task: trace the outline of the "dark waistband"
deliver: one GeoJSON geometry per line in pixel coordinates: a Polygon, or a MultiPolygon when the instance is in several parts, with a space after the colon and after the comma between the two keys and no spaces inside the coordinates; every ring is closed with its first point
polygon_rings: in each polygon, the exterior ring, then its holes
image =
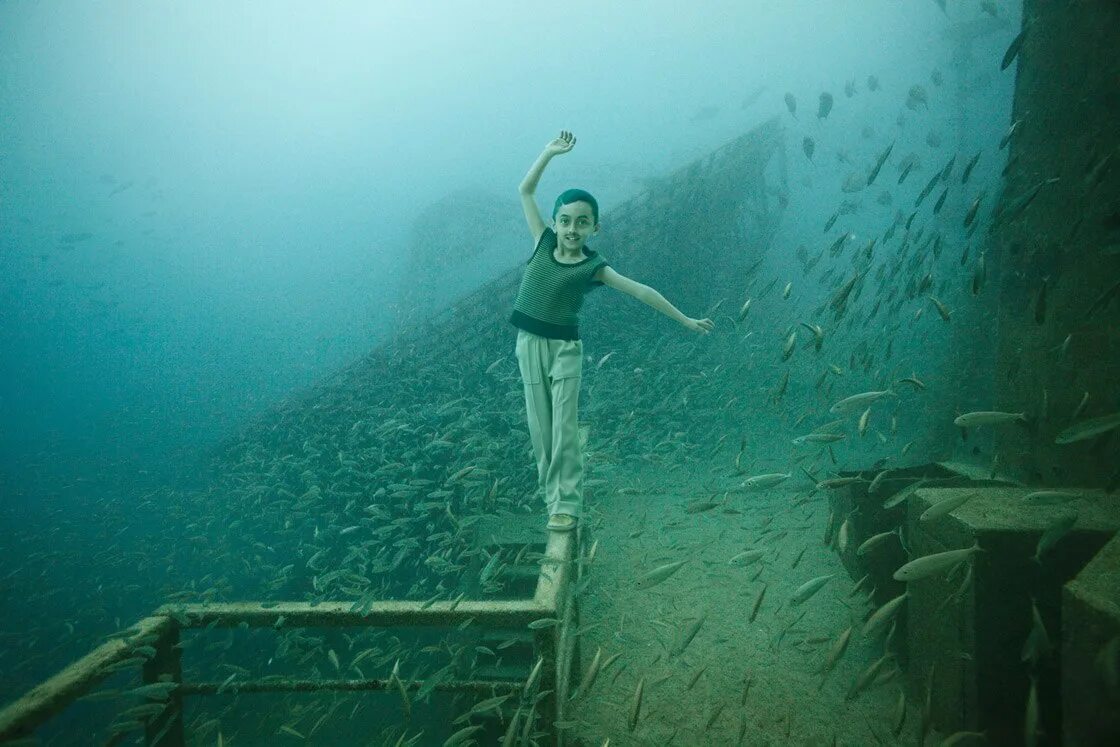
{"type": "Polygon", "coordinates": [[[546,322],[530,316],[514,308],[509,320],[513,325],[523,330],[546,338],[568,340],[580,340],[578,325],[559,325],[546,322]]]}

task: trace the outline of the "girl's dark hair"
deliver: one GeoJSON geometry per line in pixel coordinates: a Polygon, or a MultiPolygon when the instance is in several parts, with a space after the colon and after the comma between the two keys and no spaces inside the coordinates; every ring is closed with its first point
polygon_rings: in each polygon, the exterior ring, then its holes
{"type": "Polygon", "coordinates": [[[599,211],[598,204],[594,197],[589,193],[580,189],[568,189],[560,194],[557,198],[552,213],[553,220],[555,220],[556,215],[561,206],[580,201],[588,202],[592,208],[594,223],[598,224],[598,219],[599,211]]]}

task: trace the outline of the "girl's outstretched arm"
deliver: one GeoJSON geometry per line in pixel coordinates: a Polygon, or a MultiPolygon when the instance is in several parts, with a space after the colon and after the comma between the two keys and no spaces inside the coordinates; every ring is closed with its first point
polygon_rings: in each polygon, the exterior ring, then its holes
{"type": "Polygon", "coordinates": [[[633,280],[616,272],[610,266],[604,266],[593,276],[596,280],[627,294],[658,310],[689,328],[707,334],[714,326],[711,319],[693,319],[683,314],[659,292],[651,287],[633,280]]]}

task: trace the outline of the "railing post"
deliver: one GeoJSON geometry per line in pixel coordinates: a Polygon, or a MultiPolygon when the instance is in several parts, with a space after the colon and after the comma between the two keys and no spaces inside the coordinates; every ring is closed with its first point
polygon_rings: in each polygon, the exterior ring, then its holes
{"type": "MultiPolygon", "coordinates": [[[[142,675],[144,684],[152,684],[158,682],[172,682],[182,685],[181,649],[177,647],[180,639],[180,625],[172,619],[163,629],[153,646],[156,651],[155,655],[143,664],[142,675]]],[[[145,744],[149,747],[185,747],[185,741],[183,723],[183,695],[177,687],[170,694],[167,706],[158,718],[152,720],[145,726],[145,744]]]]}
{"type": "Polygon", "coordinates": [[[557,674],[558,636],[559,626],[552,626],[535,632],[535,652],[543,661],[539,678],[541,689],[547,691],[538,703],[536,709],[543,717],[546,722],[545,727],[550,737],[548,744],[556,744],[558,732],[555,727],[555,722],[558,718],[559,695],[557,674]]]}

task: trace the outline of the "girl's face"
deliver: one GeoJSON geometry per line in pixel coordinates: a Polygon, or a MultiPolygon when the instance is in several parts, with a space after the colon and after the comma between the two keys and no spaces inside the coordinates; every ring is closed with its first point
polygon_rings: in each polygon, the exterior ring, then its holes
{"type": "Polygon", "coordinates": [[[555,229],[560,247],[575,249],[582,247],[588,238],[598,232],[598,224],[594,223],[594,218],[591,205],[586,202],[579,201],[561,206],[555,217],[555,229]]]}

